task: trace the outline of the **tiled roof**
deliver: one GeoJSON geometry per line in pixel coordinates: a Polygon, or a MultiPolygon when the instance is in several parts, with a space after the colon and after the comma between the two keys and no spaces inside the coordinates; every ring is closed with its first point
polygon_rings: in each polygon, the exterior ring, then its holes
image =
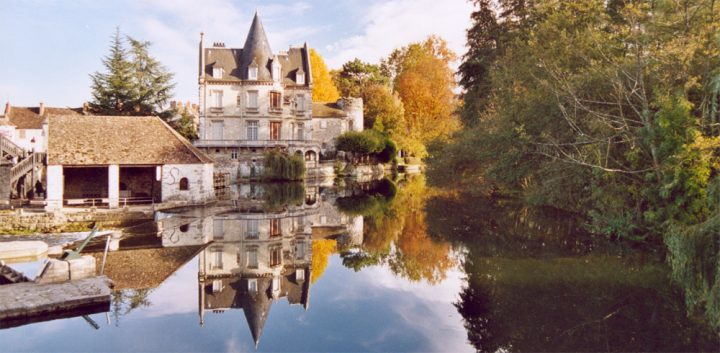
{"type": "MultiPolygon", "coordinates": [[[[202,250],[202,246],[189,246],[187,247],[178,247],[147,249],[122,250],[108,253],[104,273],[113,281],[115,290],[126,289],[144,289],[157,287],[181,267],[197,255],[202,250]]],[[[102,260],[103,252],[94,252],[89,254],[94,256],[99,264],[102,260]]]]}
{"type": "Polygon", "coordinates": [[[96,165],[117,164],[124,165],[185,164],[212,163],[211,159],[201,152],[161,120],[157,117],[52,115],[48,117],[48,163],[52,165],[96,165]]]}
{"type": "Polygon", "coordinates": [[[42,124],[48,115],[80,115],[81,108],[59,108],[45,107],[43,115],[39,115],[40,107],[20,107],[12,106],[10,110],[6,115],[6,116],[11,124],[16,126],[17,129],[42,129],[42,124]]]}
{"type": "Polygon", "coordinates": [[[321,102],[313,102],[312,107],[312,118],[342,118],[347,117],[347,113],[338,107],[337,103],[321,102]]]}

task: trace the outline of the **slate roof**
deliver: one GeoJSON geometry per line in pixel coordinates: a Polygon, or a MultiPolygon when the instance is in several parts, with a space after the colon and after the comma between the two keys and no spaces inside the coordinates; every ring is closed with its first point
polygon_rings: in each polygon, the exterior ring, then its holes
{"type": "Polygon", "coordinates": [[[58,115],[49,115],[48,120],[48,164],[53,165],[105,165],[109,164],[132,165],[187,164],[212,163],[212,160],[157,117],[58,115]]]}
{"type": "Polygon", "coordinates": [[[45,107],[43,115],[39,115],[40,109],[39,107],[22,107],[12,106],[10,110],[6,115],[7,120],[18,129],[42,129],[42,124],[48,115],[79,115],[82,110],[81,108],[63,108],[45,107]]]}
{"type": "Polygon", "coordinates": [[[312,102],[312,118],[342,118],[347,117],[347,113],[340,108],[337,103],[325,102],[312,102]]]}
{"type": "MultiPolygon", "coordinates": [[[[247,80],[248,67],[253,63],[258,66],[258,81],[272,81],[271,73],[272,63],[275,57],[271,50],[265,31],[259,18],[256,13],[249,31],[243,48],[229,48],[219,47],[205,48],[204,52],[205,58],[205,66],[204,71],[207,82],[220,81],[238,81],[247,80]],[[221,79],[213,79],[213,68],[222,68],[224,72],[221,79]]],[[[309,50],[306,43],[302,48],[290,48],[288,52],[276,55],[281,66],[282,82],[287,85],[296,85],[297,73],[302,71],[305,75],[305,81],[304,86],[308,87],[311,82],[309,63],[309,50]]]]}

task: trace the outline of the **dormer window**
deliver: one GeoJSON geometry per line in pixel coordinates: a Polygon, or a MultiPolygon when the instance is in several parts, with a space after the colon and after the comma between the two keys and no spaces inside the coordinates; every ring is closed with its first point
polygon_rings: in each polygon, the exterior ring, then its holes
{"type": "Polygon", "coordinates": [[[304,72],[300,72],[296,73],[296,83],[299,85],[304,85],[305,83],[305,76],[304,72]]]}
{"type": "Polygon", "coordinates": [[[276,80],[276,82],[281,80],[281,69],[279,64],[273,64],[272,69],[272,75],[275,82],[276,80]]]}
{"type": "Polygon", "coordinates": [[[213,78],[218,79],[222,79],[223,75],[223,71],[225,71],[221,68],[215,68],[214,66],[213,71],[213,78]]]}
{"type": "Polygon", "coordinates": [[[257,80],[258,78],[258,67],[256,66],[250,66],[248,69],[248,79],[251,80],[257,80]]]}

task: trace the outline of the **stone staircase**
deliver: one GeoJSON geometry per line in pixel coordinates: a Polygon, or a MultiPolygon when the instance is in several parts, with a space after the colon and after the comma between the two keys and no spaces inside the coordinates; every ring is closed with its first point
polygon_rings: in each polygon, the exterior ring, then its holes
{"type": "MultiPolygon", "coordinates": [[[[44,165],[46,154],[39,152],[32,153],[27,151],[4,136],[0,135],[0,184],[0,200],[8,197],[10,192],[14,189],[15,185],[25,176],[32,173],[35,167],[39,165],[44,165]]],[[[28,186],[32,188],[32,184],[28,186]]]]}

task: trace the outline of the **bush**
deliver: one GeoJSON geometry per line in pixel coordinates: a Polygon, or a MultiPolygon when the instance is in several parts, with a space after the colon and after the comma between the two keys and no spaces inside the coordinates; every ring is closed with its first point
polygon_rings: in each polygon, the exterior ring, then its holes
{"type": "Polygon", "coordinates": [[[289,156],[283,153],[275,151],[269,151],[264,156],[264,163],[263,178],[267,180],[278,181],[295,181],[304,179],[305,169],[304,159],[298,155],[289,156]]]}
{"type": "Polygon", "coordinates": [[[388,136],[375,130],[366,130],[361,132],[347,132],[339,136],[336,140],[336,149],[340,151],[350,152],[359,154],[372,155],[378,158],[381,163],[387,163],[395,160],[395,156],[397,152],[396,144],[390,140],[388,136]]]}

